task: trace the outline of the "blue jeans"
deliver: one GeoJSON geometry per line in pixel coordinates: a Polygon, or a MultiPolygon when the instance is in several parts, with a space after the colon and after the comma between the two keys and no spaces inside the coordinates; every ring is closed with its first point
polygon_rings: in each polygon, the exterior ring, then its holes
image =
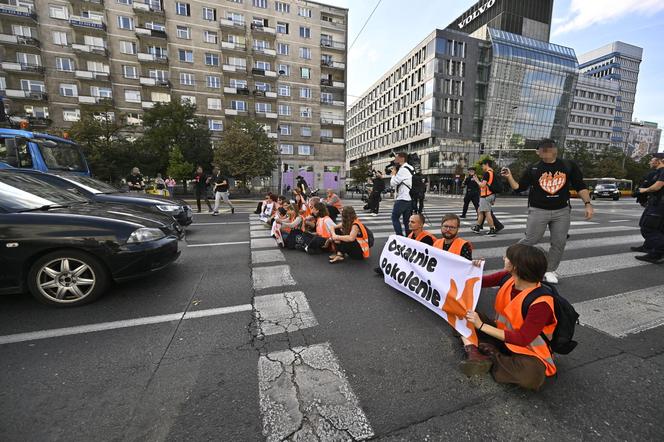
{"type": "Polygon", "coordinates": [[[405,235],[408,235],[410,233],[408,227],[408,222],[412,212],[412,202],[408,200],[395,200],[393,208],[391,218],[393,225],[394,230],[397,235],[404,236],[404,234],[401,225],[401,217],[405,228],[405,235]]]}

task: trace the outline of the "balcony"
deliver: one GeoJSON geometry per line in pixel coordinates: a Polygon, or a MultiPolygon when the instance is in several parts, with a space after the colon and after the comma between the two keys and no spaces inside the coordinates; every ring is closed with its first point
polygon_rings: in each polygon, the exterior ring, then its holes
{"type": "Polygon", "coordinates": [[[253,76],[254,75],[272,77],[276,78],[277,76],[277,72],[275,71],[266,70],[258,68],[252,68],[251,72],[253,76]]]}
{"type": "Polygon", "coordinates": [[[167,35],[165,31],[151,29],[140,27],[136,27],[135,29],[135,33],[137,37],[149,37],[167,39],[167,35]]]}
{"type": "Polygon", "coordinates": [[[254,54],[258,54],[272,57],[276,57],[276,50],[268,48],[258,47],[253,47],[253,50],[254,54]]]}
{"type": "Polygon", "coordinates": [[[84,80],[91,80],[110,81],[110,74],[106,72],[81,70],[77,70],[73,72],[75,77],[84,80]]]}
{"type": "Polygon", "coordinates": [[[158,55],[147,53],[137,53],[138,61],[149,62],[164,63],[168,63],[168,57],[164,55],[158,55]]]}
{"type": "Polygon", "coordinates": [[[83,96],[79,95],[78,100],[79,104],[88,105],[113,105],[113,98],[94,96],[83,96]]]}
{"type": "Polygon", "coordinates": [[[146,86],[163,87],[170,88],[171,84],[169,80],[161,80],[149,77],[140,77],[138,82],[142,85],[146,86]]]}
{"type": "Polygon", "coordinates": [[[246,72],[246,66],[240,65],[235,65],[225,64],[222,66],[222,70],[228,72],[246,72]]]}
{"type": "Polygon", "coordinates": [[[345,63],[331,60],[322,59],[321,62],[321,67],[325,67],[327,68],[345,70],[346,67],[345,63]]]}
{"type": "Polygon", "coordinates": [[[345,104],[344,101],[334,100],[325,99],[321,99],[320,102],[323,105],[335,106],[340,107],[344,107],[345,104]]]}
{"type": "Polygon", "coordinates": [[[322,27],[325,27],[338,30],[344,30],[346,25],[345,26],[345,22],[332,20],[330,19],[321,19],[320,23],[322,27]]]}
{"type": "Polygon", "coordinates": [[[12,16],[13,17],[33,19],[36,23],[38,20],[37,14],[31,8],[23,6],[16,6],[5,4],[0,4],[0,15],[12,16]]]}
{"type": "Polygon", "coordinates": [[[24,90],[20,90],[6,89],[5,91],[5,95],[7,98],[18,99],[23,99],[41,101],[46,101],[48,98],[48,94],[44,92],[28,91],[24,90]]]}
{"type": "Polygon", "coordinates": [[[346,46],[345,43],[341,42],[336,42],[332,40],[328,39],[321,39],[320,43],[321,47],[337,50],[345,50],[346,46]]]}
{"type": "Polygon", "coordinates": [[[97,46],[84,44],[72,44],[72,49],[76,52],[83,53],[87,53],[100,55],[105,57],[108,56],[108,51],[105,47],[101,46],[97,46]]]}
{"type": "Polygon", "coordinates": [[[142,13],[153,14],[164,15],[164,10],[160,8],[158,9],[154,8],[148,4],[142,3],[133,2],[133,8],[136,13],[142,13]]]}
{"type": "Polygon", "coordinates": [[[247,115],[247,113],[246,109],[232,109],[228,108],[224,110],[224,114],[227,116],[234,116],[243,115],[247,115]]]}
{"type": "Polygon", "coordinates": [[[327,87],[344,89],[345,87],[345,83],[340,81],[336,81],[329,79],[321,79],[320,84],[327,87]]]}
{"type": "Polygon", "coordinates": [[[257,118],[276,119],[278,118],[278,114],[273,112],[266,112],[256,111],[256,116],[257,118]]]}
{"type": "Polygon", "coordinates": [[[77,16],[70,16],[69,21],[70,25],[78,27],[82,27],[88,29],[93,29],[106,30],[106,25],[102,19],[85,17],[77,16]]]}
{"type": "Polygon", "coordinates": [[[220,27],[224,28],[230,28],[237,29],[242,28],[243,30],[246,26],[246,22],[242,21],[236,21],[229,19],[220,19],[219,24],[220,22],[220,27]]]}
{"type": "Polygon", "coordinates": [[[27,121],[30,127],[47,127],[52,124],[52,120],[47,117],[42,117],[30,115],[24,115],[21,115],[10,117],[10,121],[13,122],[27,121]]]}
{"type": "Polygon", "coordinates": [[[29,46],[36,47],[40,47],[40,42],[36,38],[28,37],[17,35],[4,34],[0,34],[0,44],[8,44],[29,46]]]}
{"type": "Polygon", "coordinates": [[[27,73],[34,73],[43,74],[45,70],[44,66],[26,63],[14,62],[2,62],[0,65],[3,70],[10,71],[19,71],[27,73]]]}
{"type": "Polygon", "coordinates": [[[222,40],[221,45],[222,49],[232,50],[234,51],[245,52],[246,50],[246,44],[223,41],[222,40]]]}
{"type": "Polygon", "coordinates": [[[342,119],[331,117],[321,117],[321,125],[327,125],[344,126],[344,120],[342,119]]]}
{"type": "Polygon", "coordinates": [[[251,31],[257,33],[269,34],[270,35],[276,36],[276,29],[271,27],[264,26],[260,24],[255,23],[251,23],[251,31]]]}

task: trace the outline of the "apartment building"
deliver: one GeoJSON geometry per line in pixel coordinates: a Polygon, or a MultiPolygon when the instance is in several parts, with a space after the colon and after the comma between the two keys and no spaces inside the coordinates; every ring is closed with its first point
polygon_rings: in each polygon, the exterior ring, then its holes
{"type": "Polygon", "coordinates": [[[612,141],[614,120],[620,94],[620,87],[618,83],[604,78],[596,78],[582,74],[578,78],[573,100],[568,130],[567,141],[576,140],[585,142],[589,150],[597,152],[615,145],[612,141]]]}
{"type": "Polygon", "coordinates": [[[215,138],[221,137],[225,126],[240,115],[258,120],[280,148],[280,170],[272,177],[270,185],[293,186],[294,176],[303,175],[312,187],[339,187],[344,161],[346,102],[347,10],[310,1],[242,0],[185,1],[163,0],[0,0],[0,86],[8,113],[18,118],[29,118],[34,127],[66,128],[79,119],[83,109],[102,112],[109,105],[139,131],[143,112],[158,103],[184,99],[196,105],[198,114],[205,117],[215,138]]]}

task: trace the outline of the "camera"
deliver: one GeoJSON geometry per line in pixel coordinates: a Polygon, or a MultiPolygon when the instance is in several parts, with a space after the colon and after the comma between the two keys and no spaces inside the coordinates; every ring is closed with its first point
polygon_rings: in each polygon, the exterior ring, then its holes
{"type": "MultiPolygon", "coordinates": [[[[421,169],[421,159],[417,153],[408,153],[407,155],[406,162],[414,168],[417,174],[421,169]]],[[[395,166],[398,171],[400,166],[395,163],[394,158],[392,160],[385,169],[385,174],[391,174],[392,170],[395,166]]],[[[395,153],[391,153],[391,157],[393,158],[397,155],[395,153]]]]}

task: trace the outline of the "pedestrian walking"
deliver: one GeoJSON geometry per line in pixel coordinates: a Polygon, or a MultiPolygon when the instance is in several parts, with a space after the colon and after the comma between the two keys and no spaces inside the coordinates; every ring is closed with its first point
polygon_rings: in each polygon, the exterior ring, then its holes
{"type": "Polygon", "coordinates": [[[201,214],[201,197],[204,197],[205,203],[207,204],[209,213],[213,213],[213,209],[208,197],[207,188],[209,186],[209,182],[210,178],[203,172],[203,168],[200,166],[198,166],[194,178],[194,189],[197,205],[197,212],[201,214]]]}
{"type": "Polygon", "coordinates": [[[231,209],[231,213],[233,214],[235,209],[229,198],[229,185],[228,178],[221,173],[220,168],[215,166],[213,170],[212,181],[214,187],[213,192],[215,196],[215,202],[213,210],[213,215],[215,216],[219,214],[219,209],[222,199],[231,209]]]}
{"type": "Polygon", "coordinates": [[[164,180],[162,177],[161,173],[157,173],[157,175],[155,179],[155,187],[158,195],[164,196],[164,192],[166,189],[166,185],[164,180]]]}
{"type": "Polygon", "coordinates": [[[407,153],[401,152],[394,157],[394,165],[391,169],[391,175],[390,186],[396,189],[396,195],[391,217],[392,222],[395,233],[400,236],[404,236],[404,231],[401,225],[402,219],[405,229],[405,234],[409,234],[408,221],[412,211],[412,199],[409,192],[412,188],[412,178],[414,174],[414,169],[411,165],[407,163],[407,153]]]}
{"type": "Polygon", "coordinates": [[[472,167],[468,169],[468,174],[464,181],[462,185],[465,189],[464,202],[462,212],[460,218],[466,218],[468,208],[470,203],[472,203],[476,213],[478,209],[479,205],[480,191],[479,186],[474,179],[476,172],[472,167]]]}
{"type": "Polygon", "coordinates": [[[495,236],[497,232],[495,224],[492,215],[492,207],[496,200],[496,196],[493,187],[496,177],[492,168],[492,161],[489,159],[485,159],[480,162],[484,173],[481,182],[475,175],[473,179],[479,187],[480,191],[480,198],[478,212],[477,223],[471,230],[475,233],[479,234],[482,228],[483,222],[486,220],[490,228],[487,236],[495,236]]]}
{"type": "Polygon", "coordinates": [[[660,160],[657,166],[657,175],[652,179],[654,183],[648,187],[642,187],[638,189],[638,194],[647,194],[648,198],[647,203],[639,223],[641,229],[641,233],[645,240],[643,248],[647,255],[635,256],[636,259],[652,263],[660,263],[664,258],[664,160],[664,153],[656,153],[655,157],[660,160]]]}
{"type": "Polygon", "coordinates": [[[138,192],[143,192],[145,189],[145,182],[143,177],[138,167],[134,167],[131,173],[128,177],[126,181],[128,186],[129,191],[138,192]]]}
{"type": "Polygon", "coordinates": [[[175,189],[176,185],[176,180],[169,175],[165,180],[165,184],[168,190],[169,194],[171,198],[174,198],[175,189]]]}
{"type": "Polygon", "coordinates": [[[382,199],[382,194],[384,191],[386,186],[385,185],[384,177],[383,173],[377,170],[374,170],[371,178],[372,188],[371,192],[368,198],[368,208],[371,212],[371,216],[375,217],[379,214],[380,203],[382,199]]]}
{"type": "Polygon", "coordinates": [[[558,149],[554,140],[546,139],[538,143],[537,151],[540,161],[528,167],[517,183],[508,167],[501,170],[501,176],[506,177],[512,189],[519,192],[530,189],[528,200],[528,217],[525,238],[518,242],[529,245],[535,245],[539,243],[548,227],[550,232],[550,247],[547,258],[548,267],[544,277],[544,281],[554,284],[558,283],[559,277],[556,272],[563,255],[571,222],[570,186],[575,189],[585,205],[585,219],[590,220],[594,214],[589,192],[583,180],[583,175],[577,164],[573,161],[558,158],[558,149]]]}
{"type": "Polygon", "coordinates": [[[412,194],[414,195],[413,204],[413,213],[423,213],[425,196],[426,192],[427,184],[427,178],[418,172],[413,175],[412,180],[412,194]]]}

